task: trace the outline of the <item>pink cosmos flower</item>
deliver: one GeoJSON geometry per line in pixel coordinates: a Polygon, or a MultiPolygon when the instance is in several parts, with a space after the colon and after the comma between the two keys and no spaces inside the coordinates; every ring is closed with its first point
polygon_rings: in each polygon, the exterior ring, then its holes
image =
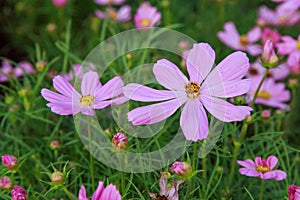
{"type": "Polygon", "coordinates": [[[20,186],[14,186],[14,188],[11,192],[12,200],[27,200],[27,194],[25,190],[20,186]]]}
{"type": "MultiPolygon", "coordinates": [[[[280,64],[278,67],[270,69],[268,74],[267,76],[268,78],[272,78],[276,80],[282,80],[288,76],[290,72],[290,70],[288,66],[284,63],[285,64],[280,64]]],[[[251,64],[246,76],[250,78],[256,77],[260,77],[260,79],[262,78],[266,70],[267,69],[262,66],[260,59],[257,60],[251,64]]]]}
{"type": "Polygon", "coordinates": [[[124,0],[94,0],[95,3],[101,5],[113,5],[111,4],[116,5],[120,5],[124,3],[126,1],[124,0]]]}
{"type": "Polygon", "coordinates": [[[276,30],[272,30],[271,28],[267,27],[266,26],[263,30],[261,38],[262,40],[263,45],[267,40],[271,40],[275,46],[278,43],[281,37],[278,31],[276,30]]]}
{"type": "Polygon", "coordinates": [[[295,185],[290,185],[288,189],[288,196],[289,200],[300,200],[300,187],[295,185]]]}
{"type": "Polygon", "coordinates": [[[173,181],[175,182],[170,186],[168,183],[168,177],[171,175],[167,172],[160,172],[160,177],[159,181],[160,193],[158,194],[147,191],[150,196],[153,200],[177,200],[179,199],[178,194],[178,186],[184,182],[184,180],[173,181]]]}
{"type": "Polygon", "coordinates": [[[154,64],[153,71],[157,81],[168,90],[158,90],[134,83],[125,86],[124,91],[124,95],[133,100],[145,102],[154,102],[167,100],[167,101],[137,108],[128,113],[128,118],[134,125],[151,124],[159,122],[169,117],[180,107],[184,104],[180,119],[180,126],[187,140],[197,141],[205,139],[208,135],[208,119],[204,107],[215,117],[221,121],[230,122],[243,120],[246,116],[250,114],[251,108],[247,106],[235,106],[220,98],[228,98],[241,95],[245,93],[249,90],[251,83],[250,79],[242,79],[248,70],[249,66],[249,61],[245,53],[237,52],[230,55],[226,58],[212,70],[215,59],[215,51],[207,44],[205,43],[195,44],[188,54],[186,65],[190,78],[189,79],[180,71],[176,65],[165,59],[161,59],[154,64]]]}
{"type": "Polygon", "coordinates": [[[22,77],[24,74],[29,73],[35,72],[35,70],[31,64],[25,61],[23,61],[17,64],[16,67],[13,67],[10,62],[9,62],[5,60],[2,63],[2,65],[0,71],[0,82],[5,82],[12,78],[15,78],[22,77]]]}
{"type": "Polygon", "coordinates": [[[246,35],[240,35],[237,30],[233,22],[228,22],[224,24],[224,31],[219,31],[217,34],[218,38],[225,44],[229,47],[235,50],[239,50],[247,52],[253,56],[258,55],[262,52],[262,48],[261,46],[257,44],[252,44],[255,42],[259,40],[261,36],[261,30],[259,27],[255,27],[249,31],[246,35]]]}
{"type": "Polygon", "coordinates": [[[296,54],[300,54],[300,36],[299,34],[297,39],[298,40],[296,40],[289,36],[282,36],[282,42],[277,44],[278,52],[281,55],[288,55],[287,64],[290,66],[294,65],[295,59],[298,55],[296,54]]]}
{"type": "MultiPolygon", "coordinates": [[[[104,187],[104,183],[100,181],[97,188],[93,195],[91,200],[121,200],[121,196],[115,185],[111,184],[107,185],[109,186],[104,187]]],[[[89,199],[86,195],[86,190],[84,186],[83,184],[79,192],[78,199],[79,200],[89,200],[89,199]]]]}
{"type": "MultiPolygon", "coordinates": [[[[264,81],[262,85],[255,101],[256,104],[261,104],[281,109],[284,109],[288,106],[283,102],[289,101],[290,99],[290,93],[289,91],[285,89],[285,84],[283,83],[276,83],[274,79],[273,78],[269,78],[264,81]]],[[[261,77],[254,77],[256,78],[252,78],[253,82],[252,86],[249,92],[250,97],[247,99],[249,104],[252,100],[256,91],[261,80],[261,77]]]]}
{"type": "Polygon", "coordinates": [[[159,24],[159,22],[161,18],[161,13],[157,11],[157,9],[156,7],[152,7],[149,2],[143,2],[145,3],[141,4],[136,13],[134,17],[134,21],[136,29],[137,28],[148,28],[152,27],[156,24],[159,24]]]}
{"type": "Polygon", "coordinates": [[[16,169],[18,165],[18,161],[14,156],[7,154],[3,154],[2,157],[2,164],[10,170],[14,170],[16,169]]]}
{"type": "Polygon", "coordinates": [[[293,74],[298,75],[300,74],[300,52],[296,52],[298,53],[294,53],[290,55],[288,60],[287,63],[290,69],[293,74]]]}
{"type": "Polygon", "coordinates": [[[1,178],[0,179],[0,188],[7,190],[11,189],[12,185],[12,182],[10,178],[6,176],[5,176],[1,178]]]}
{"type": "Polygon", "coordinates": [[[106,8],[106,12],[104,12],[100,10],[96,10],[95,13],[96,16],[101,19],[105,19],[107,18],[114,21],[122,22],[126,22],[130,20],[131,18],[131,7],[127,5],[123,6],[118,10],[118,11],[111,7],[106,8]]]}
{"type": "MultiPolygon", "coordinates": [[[[289,3],[290,4],[281,5],[277,6],[275,10],[274,11],[265,6],[261,6],[259,9],[259,19],[263,21],[267,24],[273,25],[276,26],[289,26],[294,25],[299,22],[300,18],[300,14],[297,11],[296,6],[289,3]]],[[[300,2],[300,1],[296,0],[299,2],[300,2]]]]}
{"type": "Polygon", "coordinates": [[[56,93],[48,89],[42,89],[41,92],[42,95],[49,103],[46,105],[51,108],[51,111],[60,115],[68,115],[72,114],[74,115],[80,112],[83,114],[94,116],[94,109],[102,109],[110,105],[115,104],[121,104],[128,100],[122,95],[122,92],[124,84],[120,77],[115,77],[102,86],[99,80],[98,73],[90,71],[84,74],[81,84],[81,94],[76,91],[69,82],[58,75],[53,79],[53,85],[56,90],[61,93],[56,93]]]}
{"type": "Polygon", "coordinates": [[[254,163],[252,160],[248,159],[244,161],[238,160],[237,163],[245,168],[239,168],[239,170],[240,174],[253,177],[258,177],[262,179],[275,179],[277,182],[286,178],[286,174],[284,171],[280,170],[273,170],[273,169],[276,165],[278,161],[277,157],[276,157],[272,155],[265,160],[260,157],[256,157],[254,163]]]}
{"type": "Polygon", "coordinates": [[[52,3],[57,7],[62,7],[66,5],[68,1],[69,0],[52,0],[52,3]]]}

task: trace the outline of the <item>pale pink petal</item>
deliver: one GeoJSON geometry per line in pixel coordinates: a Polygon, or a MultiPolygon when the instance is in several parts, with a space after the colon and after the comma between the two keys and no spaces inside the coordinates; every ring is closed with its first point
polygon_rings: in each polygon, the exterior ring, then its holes
{"type": "Polygon", "coordinates": [[[283,41],[282,43],[278,43],[277,45],[278,53],[281,55],[285,55],[289,54],[295,50],[296,48],[297,41],[293,38],[290,36],[282,36],[281,40],[283,41]]]}
{"type": "Polygon", "coordinates": [[[271,69],[269,71],[271,75],[272,73],[272,77],[276,80],[281,80],[285,78],[290,74],[290,70],[288,66],[289,65],[282,63],[284,64],[280,64],[277,68],[271,69]]]}
{"type": "Polygon", "coordinates": [[[278,158],[274,156],[269,156],[267,159],[267,166],[271,169],[273,169],[276,165],[278,161],[278,158]]]}
{"type": "Polygon", "coordinates": [[[274,11],[265,6],[261,6],[260,8],[259,6],[259,18],[263,20],[264,21],[269,24],[274,24],[272,25],[276,24],[276,21],[277,17],[274,11]]]}
{"type": "Polygon", "coordinates": [[[200,84],[201,84],[203,80],[207,77],[208,74],[211,70],[214,64],[215,57],[215,53],[211,46],[206,43],[201,43],[197,44],[194,44],[193,48],[190,50],[186,61],[187,69],[190,77],[190,81],[195,81],[200,84]]]}
{"type": "Polygon", "coordinates": [[[217,34],[218,38],[225,44],[231,48],[234,49],[239,49],[240,47],[239,40],[240,42],[240,35],[237,30],[233,22],[228,22],[224,24],[224,31],[219,31],[217,34]]]}
{"type": "Polygon", "coordinates": [[[99,180],[98,186],[92,197],[92,200],[98,200],[102,199],[101,196],[102,198],[102,194],[104,190],[104,183],[100,181],[99,180]]]}
{"type": "Polygon", "coordinates": [[[102,86],[98,86],[95,90],[95,104],[103,100],[105,100],[121,95],[123,92],[124,84],[121,78],[122,77],[117,76],[108,81],[107,83],[102,86]]]}
{"type": "Polygon", "coordinates": [[[52,91],[48,89],[42,89],[41,92],[42,96],[48,101],[53,102],[69,102],[71,105],[72,101],[72,97],[65,96],[52,91]]]}
{"type": "Polygon", "coordinates": [[[160,191],[160,195],[163,196],[163,195],[167,196],[168,192],[168,175],[166,173],[162,172],[160,174],[159,183],[160,191]]]}
{"type": "Polygon", "coordinates": [[[196,141],[205,139],[208,135],[208,121],[206,113],[201,103],[200,103],[198,99],[193,99],[195,100],[191,100],[187,101],[187,102],[183,108],[180,119],[180,125],[183,132],[187,140],[196,141]]]}
{"type": "Polygon", "coordinates": [[[97,73],[92,71],[88,71],[90,72],[85,73],[82,80],[81,85],[81,92],[83,96],[90,95],[94,96],[95,94],[96,89],[99,83],[99,77],[97,73]]]}
{"type": "Polygon", "coordinates": [[[151,124],[159,122],[167,118],[173,114],[186,100],[184,99],[173,99],[175,100],[170,100],[165,102],[139,107],[134,109],[128,113],[128,120],[133,123],[133,125],[151,124]]]}
{"type": "Polygon", "coordinates": [[[53,85],[56,90],[62,94],[68,97],[72,97],[75,91],[77,93],[73,87],[69,82],[59,75],[58,75],[54,77],[53,81],[53,85]]]}
{"type": "Polygon", "coordinates": [[[240,174],[252,177],[256,177],[259,176],[260,173],[258,172],[254,169],[244,168],[240,168],[239,170],[240,174]]]}
{"type": "Polygon", "coordinates": [[[176,98],[176,96],[172,91],[162,90],[158,90],[147,87],[139,84],[133,83],[127,85],[125,86],[123,91],[124,95],[130,99],[137,101],[148,102],[158,101],[167,100],[174,98],[176,98]]]}
{"type": "Polygon", "coordinates": [[[274,171],[276,175],[275,175],[274,179],[278,181],[285,179],[286,179],[287,175],[284,171],[280,170],[274,170],[273,173],[274,171]]]}
{"type": "Polygon", "coordinates": [[[237,163],[242,166],[246,168],[252,169],[256,169],[256,165],[255,164],[251,159],[248,159],[244,161],[238,160],[237,163]]]}
{"type": "Polygon", "coordinates": [[[272,179],[276,177],[276,172],[272,171],[268,171],[270,172],[260,173],[260,178],[263,179],[267,180],[268,179],[272,179]]]}
{"type": "Polygon", "coordinates": [[[248,51],[250,55],[255,56],[256,56],[262,53],[262,46],[257,44],[251,44],[247,46],[247,51],[248,51]]]}
{"type": "Polygon", "coordinates": [[[131,18],[131,7],[127,5],[126,5],[124,6],[123,6],[118,10],[116,20],[119,21],[129,21],[131,18]]]}
{"type": "Polygon", "coordinates": [[[205,95],[200,95],[200,99],[204,106],[213,116],[222,121],[227,122],[239,121],[244,120],[247,116],[251,114],[250,112],[253,109],[247,106],[236,106],[231,104],[224,100],[217,98],[205,95]]]}
{"type": "Polygon", "coordinates": [[[165,59],[161,59],[156,62],[153,67],[153,72],[158,82],[163,86],[168,89],[173,90],[184,90],[184,86],[188,81],[188,80],[184,74],[180,71],[176,65],[169,61],[165,59]]]}
{"type": "Polygon", "coordinates": [[[247,34],[247,37],[250,43],[254,43],[255,42],[261,38],[261,31],[260,27],[254,27],[254,28],[250,30],[247,34]]]}
{"type": "Polygon", "coordinates": [[[89,200],[86,195],[86,190],[84,186],[85,185],[82,185],[80,191],[79,189],[78,200],[89,200]]]}
{"type": "Polygon", "coordinates": [[[263,162],[260,156],[258,157],[256,157],[255,160],[255,164],[258,166],[263,166],[263,162]]]}
{"type": "Polygon", "coordinates": [[[95,12],[96,17],[100,18],[101,19],[105,19],[106,17],[106,13],[102,11],[97,9],[95,12]]]}
{"type": "Polygon", "coordinates": [[[101,198],[93,199],[91,200],[121,200],[121,196],[115,185],[109,184],[104,190],[102,193],[101,198]]]}
{"type": "Polygon", "coordinates": [[[289,56],[287,60],[287,64],[290,66],[300,65],[300,51],[296,51],[292,52],[289,56]]]}

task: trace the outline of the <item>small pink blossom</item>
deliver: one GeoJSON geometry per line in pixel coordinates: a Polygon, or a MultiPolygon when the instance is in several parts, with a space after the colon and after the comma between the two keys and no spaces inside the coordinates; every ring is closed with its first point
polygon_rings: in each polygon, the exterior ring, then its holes
{"type": "Polygon", "coordinates": [[[68,0],[52,0],[52,3],[57,7],[63,7],[67,4],[68,0]]]}
{"type": "Polygon", "coordinates": [[[269,119],[271,116],[271,111],[267,109],[264,109],[261,113],[261,117],[264,119],[269,119]]]}
{"type": "Polygon", "coordinates": [[[116,133],[113,137],[112,142],[115,148],[119,150],[122,150],[126,148],[127,146],[128,140],[127,136],[123,133],[119,132],[120,133],[116,133]]]}
{"type": "Polygon", "coordinates": [[[278,58],[276,54],[275,54],[273,42],[271,40],[267,40],[264,45],[263,48],[263,50],[261,58],[263,65],[266,68],[272,68],[277,67],[278,62],[278,58]]]}
{"type": "MultiPolygon", "coordinates": [[[[104,183],[100,181],[97,188],[93,195],[91,200],[121,200],[121,196],[115,185],[111,184],[107,185],[109,186],[104,187],[104,183]]],[[[89,200],[89,199],[86,195],[86,190],[84,186],[83,184],[79,192],[78,199],[79,200],[89,200]]]]}
{"type": "Polygon", "coordinates": [[[145,3],[141,4],[136,13],[134,17],[134,21],[136,29],[137,28],[150,28],[154,26],[155,24],[159,24],[161,17],[161,13],[157,11],[157,9],[156,7],[152,7],[149,2],[143,2],[145,3]]]}
{"type": "Polygon", "coordinates": [[[180,176],[187,176],[191,174],[192,170],[192,168],[190,164],[186,162],[181,162],[177,161],[172,164],[171,171],[175,173],[180,176]]]}
{"type": "Polygon", "coordinates": [[[126,22],[130,20],[131,18],[131,7],[127,5],[124,6],[123,6],[118,10],[117,10],[111,7],[107,7],[106,10],[106,12],[104,12],[100,10],[96,10],[95,13],[96,16],[101,19],[109,19],[113,21],[122,22],[126,22]]]}
{"type": "Polygon", "coordinates": [[[215,53],[209,44],[203,43],[195,44],[189,53],[186,62],[187,70],[190,77],[189,79],[183,74],[175,64],[165,59],[158,60],[153,67],[153,72],[157,81],[168,90],[158,90],[134,83],[128,84],[124,89],[124,95],[132,100],[146,102],[151,102],[164,101],[162,102],[133,109],[128,114],[128,119],[133,125],[152,124],[159,122],[171,116],[183,105],[183,109],[180,118],[180,126],[187,140],[197,141],[205,139],[208,135],[208,119],[204,107],[215,117],[220,120],[225,122],[240,121],[250,114],[251,108],[247,106],[235,106],[220,98],[228,98],[241,95],[247,92],[250,88],[251,80],[241,78],[247,73],[249,66],[249,61],[245,53],[239,52],[235,52],[227,57],[213,69],[215,58],[215,53]]]}
{"type": "Polygon", "coordinates": [[[61,93],[56,93],[48,89],[42,89],[41,92],[42,95],[49,103],[46,105],[51,108],[51,111],[60,115],[67,115],[80,113],[93,116],[94,114],[94,109],[102,109],[110,105],[115,104],[121,104],[128,100],[122,95],[123,89],[124,84],[120,77],[115,77],[102,86],[99,80],[99,75],[95,72],[90,71],[85,73],[82,79],[81,84],[81,94],[76,91],[69,82],[58,75],[53,79],[53,85],[56,90],[61,93]]]}
{"type": "Polygon", "coordinates": [[[21,77],[25,74],[35,72],[35,70],[31,64],[25,61],[20,62],[15,66],[17,67],[13,67],[9,61],[4,60],[0,69],[0,82],[5,82],[9,80],[9,79],[21,77]]]}
{"type": "Polygon", "coordinates": [[[12,182],[10,178],[6,176],[5,176],[1,178],[0,179],[0,188],[7,190],[9,190],[12,186],[13,183],[12,182]]]}
{"type": "Polygon", "coordinates": [[[94,0],[95,3],[101,5],[120,5],[124,3],[126,1],[124,0],[94,0]]]}
{"type": "Polygon", "coordinates": [[[2,157],[2,164],[10,170],[14,170],[16,169],[18,165],[18,161],[14,156],[7,154],[3,154],[2,157]]]}
{"type": "Polygon", "coordinates": [[[238,160],[237,163],[245,168],[239,168],[239,170],[240,174],[253,177],[258,177],[262,179],[275,179],[277,182],[286,178],[286,174],[284,171],[280,170],[273,170],[273,169],[276,165],[278,161],[278,158],[272,155],[265,160],[260,157],[256,157],[254,163],[252,160],[248,159],[244,161],[238,160]]]}
{"type": "MultiPolygon", "coordinates": [[[[287,108],[287,104],[285,102],[289,101],[290,99],[290,91],[286,90],[285,88],[285,84],[283,83],[276,83],[274,79],[273,78],[269,78],[264,81],[262,85],[255,101],[255,104],[261,104],[272,107],[276,108],[283,109],[287,108]]],[[[261,80],[261,77],[254,77],[256,78],[252,78],[252,86],[249,92],[250,97],[247,99],[249,104],[252,100],[256,91],[261,80]]]]}
{"type": "Polygon", "coordinates": [[[27,194],[25,190],[20,186],[14,186],[14,188],[11,192],[12,200],[27,200],[27,194]]]}
{"type": "Polygon", "coordinates": [[[262,38],[262,43],[264,44],[267,40],[271,40],[275,46],[278,43],[281,37],[278,31],[276,30],[272,30],[271,28],[267,27],[266,26],[263,30],[261,40],[262,38]]]}
{"type": "Polygon", "coordinates": [[[300,200],[300,187],[295,185],[290,185],[288,189],[288,196],[289,200],[300,200]]]}
{"type": "Polygon", "coordinates": [[[235,50],[239,50],[247,52],[253,56],[258,55],[262,52],[262,47],[259,45],[253,43],[259,40],[261,36],[261,30],[259,27],[255,27],[248,32],[248,33],[244,35],[240,35],[237,30],[236,27],[233,22],[228,22],[224,24],[224,31],[219,31],[217,34],[218,38],[225,44],[229,47],[235,50]]]}

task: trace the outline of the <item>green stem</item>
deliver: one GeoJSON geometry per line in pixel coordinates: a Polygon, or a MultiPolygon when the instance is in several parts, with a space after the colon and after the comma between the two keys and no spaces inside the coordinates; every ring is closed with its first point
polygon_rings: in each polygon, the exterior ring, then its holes
{"type": "Polygon", "coordinates": [[[76,200],[77,198],[75,195],[70,192],[67,188],[63,186],[64,187],[62,187],[66,195],[72,200],[76,200]]]}
{"type": "Polygon", "coordinates": [[[257,88],[252,101],[250,105],[253,109],[254,104],[259,92],[262,85],[268,74],[269,70],[270,69],[266,69],[266,70],[263,77],[258,86],[258,88],[257,88]]]}
{"type": "Polygon", "coordinates": [[[90,120],[88,120],[88,131],[89,145],[90,161],[89,165],[90,165],[91,176],[92,186],[93,192],[95,189],[94,173],[94,160],[92,152],[92,139],[90,127],[90,120]]]}
{"type": "MultiPolygon", "coordinates": [[[[193,149],[192,165],[192,170],[197,170],[198,166],[197,168],[197,142],[194,142],[193,149]]],[[[185,195],[184,200],[188,200],[189,198],[190,193],[193,186],[193,183],[191,179],[189,179],[187,185],[187,191],[185,195]]]]}
{"type": "Polygon", "coordinates": [[[262,178],[261,180],[261,184],[260,193],[259,200],[263,200],[264,184],[264,180],[262,178]]]}
{"type": "Polygon", "coordinates": [[[70,48],[71,32],[71,21],[70,19],[67,23],[66,37],[65,39],[66,51],[68,52],[65,52],[63,62],[63,67],[62,72],[63,74],[66,73],[67,69],[68,60],[69,54],[68,56],[69,52],[68,54],[70,48]]]}

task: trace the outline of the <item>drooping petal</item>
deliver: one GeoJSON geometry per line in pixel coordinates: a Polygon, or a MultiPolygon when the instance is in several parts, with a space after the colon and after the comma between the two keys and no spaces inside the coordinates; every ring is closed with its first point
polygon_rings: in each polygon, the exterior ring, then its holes
{"type": "Polygon", "coordinates": [[[165,102],[139,107],[134,109],[128,113],[128,120],[133,123],[133,125],[151,124],[159,122],[165,119],[173,114],[186,100],[184,99],[174,99],[165,102]]]}
{"type": "Polygon", "coordinates": [[[148,102],[168,100],[174,98],[176,98],[176,94],[175,96],[174,92],[165,90],[158,90],[147,87],[139,84],[133,83],[132,83],[125,86],[123,91],[125,96],[130,99],[137,101],[148,102]]]}
{"type": "Polygon", "coordinates": [[[186,61],[187,69],[190,77],[190,81],[195,81],[200,84],[201,84],[203,80],[207,77],[208,74],[211,70],[214,64],[215,58],[215,53],[211,46],[205,43],[201,43],[197,44],[194,44],[193,48],[190,50],[186,61]]]}
{"type": "Polygon", "coordinates": [[[89,200],[86,195],[86,190],[84,186],[85,185],[82,185],[80,191],[79,189],[78,200],[89,200]]]}
{"type": "Polygon", "coordinates": [[[184,74],[180,71],[176,65],[169,61],[165,59],[161,59],[156,62],[153,67],[153,72],[158,82],[163,86],[168,89],[173,90],[184,90],[184,86],[188,81],[188,80],[184,74]]]}
{"type": "Polygon", "coordinates": [[[115,185],[109,184],[104,190],[102,193],[101,198],[95,199],[91,199],[94,200],[121,200],[121,196],[115,185]]]}
{"type": "Polygon", "coordinates": [[[206,109],[215,117],[220,120],[226,122],[240,121],[246,118],[246,116],[250,115],[250,111],[253,109],[247,106],[236,106],[231,104],[224,100],[218,98],[212,97],[205,95],[200,95],[200,100],[203,104],[206,109]]]}
{"type": "Polygon", "coordinates": [[[269,156],[267,159],[267,166],[271,169],[273,169],[276,165],[278,161],[278,158],[274,156],[269,156]]]}
{"type": "Polygon", "coordinates": [[[104,190],[104,183],[100,181],[99,180],[98,186],[92,197],[92,200],[99,200],[102,198],[100,198],[104,190]]]}
{"type": "Polygon", "coordinates": [[[242,166],[246,168],[252,169],[256,169],[256,165],[255,164],[251,159],[248,159],[244,161],[238,160],[237,163],[242,166]]]}
{"type": "Polygon", "coordinates": [[[197,98],[196,100],[191,100],[187,101],[187,102],[183,108],[180,119],[180,125],[183,132],[187,140],[196,141],[205,139],[208,135],[208,121],[206,113],[202,105],[197,98]]]}
{"type": "Polygon", "coordinates": [[[95,94],[96,89],[99,83],[99,77],[97,73],[92,71],[88,71],[90,72],[85,73],[82,80],[81,85],[81,92],[83,96],[90,95],[94,96],[95,94]]]}
{"type": "Polygon", "coordinates": [[[248,176],[255,177],[259,176],[260,173],[258,172],[254,169],[244,168],[240,168],[239,170],[240,174],[248,176]]]}

